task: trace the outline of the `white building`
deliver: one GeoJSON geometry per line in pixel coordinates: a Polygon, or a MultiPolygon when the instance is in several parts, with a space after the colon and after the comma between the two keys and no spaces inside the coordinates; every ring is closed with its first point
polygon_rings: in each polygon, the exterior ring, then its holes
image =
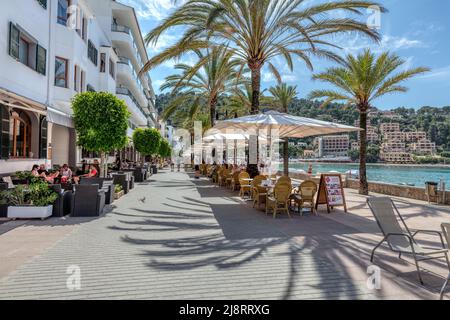
{"type": "Polygon", "coordinates": [[[347,157],[348,155],[350,140],[348,135],[338,135],[334,136],[327,136],[319,137],[315,138],[314,142],[314,146],[316,151],[316,155],[318,158],[327,157],[347,157]]]}
{"type": "Polygon", "coordinates": [[[121,99],[125,101],[131,114],[129,135],[135,127],[155,126],[157,114],[154,105],[155,98],[149,76],[137,77],[139,71],[148,57],[134,9],[113,0],[23,0],[0,2],[0,34],[5,35],[0,38],[0,102],[1,113],[0,174],[14,172],[20,170],[30,170],[32,165],[46,162],[48,165],[68,163],[73,166],[82,159],[82,152],[76,146],[76,135],[71,117],[71,99],[77,92],[92,91],[101,91],[114,93],[121,99]]]}

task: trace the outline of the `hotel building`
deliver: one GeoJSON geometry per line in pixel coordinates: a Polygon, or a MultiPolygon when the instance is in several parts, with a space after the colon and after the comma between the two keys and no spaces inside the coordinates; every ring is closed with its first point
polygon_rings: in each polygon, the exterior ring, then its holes
{"type": "Polygon", "coordinates": [[[338,135],[334,136],[327,136],[319,137],[314,140],[314,147],[316,151],[316,156],[320,158],[325,157],[348,157],[349,146],[350,144],[350,139],[348,135],[338,135]]]}
{"type": "Polygon", "coordinates": [[[138,78],[137,74],[148,57],[134,9],[113,0],[20,0],[0,3],[0,69],[0,111],[1,119],[0,134],[0,175],[21,170],[30,170],[33,164],[45,163],[49,166],[56,164],[60,165],[67,163],[72,166],[80,162],[82,158],[92,156],[83,152],[76,145],[76,134],[72,118],[71,99],[76,93],[88,91],[99,91],[112,93],[125,102],[131,114],[128,135],[137,127],[155,127],[157,122],[157,114],[154,106],[155,98],[150,77],[146,75],[138,78]]]}

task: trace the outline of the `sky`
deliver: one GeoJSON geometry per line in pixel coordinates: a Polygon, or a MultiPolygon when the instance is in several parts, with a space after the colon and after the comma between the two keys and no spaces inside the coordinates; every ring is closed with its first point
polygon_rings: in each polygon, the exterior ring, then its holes
{"type": "MultiPolygon", "coordinates": [[[[372,10],[359,17],[360,21],[379,22],[380,27],[381,43],[375,43],[362,36],[350,34],[335,39],[337,44],[344,49],[339,51],[344,55],[350,53],[355,54],[368,47],[377,53],[385,51],[394,52],[405,60],[404,68],[423,67],[432,68],[429,73],[419,76],[405,83],[410,90],[406,93],[396,93],[374,101],[374,107],[384,110],[400,107],[418,108],[424,106],[442,107],[450,105],[450,20],[448,16],[450,9],[450,0],[379,0],[378,2],[389,10],[378,21],[372,10]]],[[[120,2],[134,7],[141,25],[141,29],[144,34],[156,26],[176,8],[173,0],[120,0],[120,2]]],[[[327,88],[325,84],[311,80],[312,72],[300,61],[296,61],[293,73],[288,69],[282,59],[276,59],[272,61],[281,73],[284,82],[296,86],[299,93],[299,98],[305,98],[312,90],[327,88]]],[[[176,73],[173,67],[176,62],[172,60],[152,70],[150,74],[152,79],[155,92],[160,93],[159,88],[167,76],[176,73]]],[[[179,35],[179,30],[173,30],[165,33],[160,39],[156,46],[148,46],[148,52],[150,57],[156,54],[176,41],[179,35]]],[[[262,87],[267,88],[276,85],[276,80],[266,68],[262,75],[262,87]]],[[[331,66],[330,62],[322,60],[314,59],[314,72],[320,72],[331,66]]],[[[189,55],[182,58],[181,62],[191,64],[195,62],[194,57],[189,55]]],[[[311,3],[327,0],[305,0],[305,6],[311,3]]]]}

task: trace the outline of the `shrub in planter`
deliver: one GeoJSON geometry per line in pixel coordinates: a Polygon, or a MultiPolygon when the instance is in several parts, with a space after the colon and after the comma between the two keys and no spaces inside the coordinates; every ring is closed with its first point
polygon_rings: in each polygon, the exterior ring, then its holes
{"type": "Polygon", "coordinates": [[[123,196],[124,193],[123,190],[122,186],[118,184],[115,185],[114,193],[114,197],[116,200],[123,196]]]}
{"type": "Polygon", "coordinates": [[[41,180],[37,180],[27,185],[19,185],[13,190],[1,192],[0,199],[9,205],[8,210],[8,217],[13,219],[18,218],[40,218],[42,219],[51,216],[54,203],[58,197],[57,193],[51,189],[47,183],[41,180]]]}

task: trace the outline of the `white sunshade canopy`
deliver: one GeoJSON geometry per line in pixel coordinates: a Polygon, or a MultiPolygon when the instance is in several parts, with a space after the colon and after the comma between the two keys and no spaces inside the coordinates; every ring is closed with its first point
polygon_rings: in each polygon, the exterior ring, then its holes
{"type": "Polygon", "coordinates": [[[302,138],[306,137],[341,133],[358,131],[362,130],[355,127],[349,126],[313,119],[295,116],[275,111],[269,111],[264,113],[237,118],[223,121],[218,123],[214,128],[222,131],[231,129],[244,131],[255,130],[278,130],[278,134],[280,138],[285,138],[289,137],[294,138],[302,138]]]}

